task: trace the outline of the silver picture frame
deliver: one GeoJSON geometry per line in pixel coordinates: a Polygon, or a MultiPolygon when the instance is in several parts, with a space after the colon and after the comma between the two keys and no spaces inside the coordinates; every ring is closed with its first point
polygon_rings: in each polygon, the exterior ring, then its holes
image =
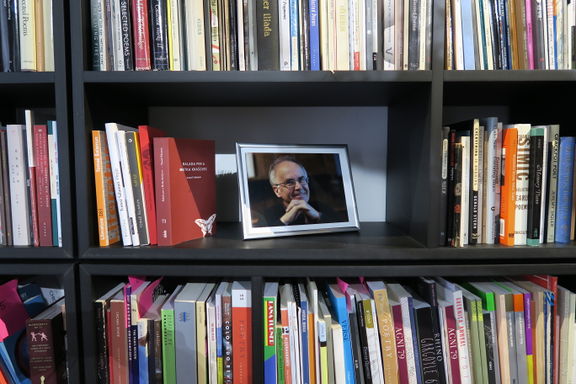
{"type": "Polygon", "coordinates": [[[259,144],[237,143],[236,148],[237,171],[240,196],[241,217],[244,240],[349,231],[356,231],[360,229],[350,162],[347,145],[311,145],[259,144]],[[292,216],[298,218],[290,223],[281,222],[287,215],[283,215],[292,209],[291,198],[305,201],[307,210],[303,210],[292,216]],[[282,172],[287,168],[294,169],[300,176],[298,182],[293,179],[276,179],[289,175],[282,172]]]}

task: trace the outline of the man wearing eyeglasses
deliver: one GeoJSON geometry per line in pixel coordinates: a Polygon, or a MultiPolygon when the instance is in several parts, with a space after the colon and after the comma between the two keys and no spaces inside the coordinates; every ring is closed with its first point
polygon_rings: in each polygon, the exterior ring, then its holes
{"type": "Polygon", "coordinates": [[[309,204],[310,194],[309,178],[306,169],[294,159],[290,157],[279,157],[270,165],[269,174],[269,180],[275,194],[281,201],[282,207],[276,210],[276,218],[271,217],[267,217],[268,225],[287,225],[310,224],[321,222],[322,214],[315,208],[309,204]]]}

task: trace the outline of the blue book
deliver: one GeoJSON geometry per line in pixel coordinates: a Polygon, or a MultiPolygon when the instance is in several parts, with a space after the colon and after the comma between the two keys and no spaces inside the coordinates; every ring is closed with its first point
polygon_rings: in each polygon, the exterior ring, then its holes
{"type": "Polygon", "coordinates": [[[301,348],[302,376],[303,380],[303,384],[310,384],[309,371],[309,360],[308,337],[308,307],[309,305],[305,290],[304,285],[300,283],[294,288],[299,291],[297,302],[299,301],[300,307],[300,320],[301,338],[300,342],[301,348]]]}
{"type": "Polygon", "coordinates": [[[474,22],[472,4],[472,0],[461,0],[462,24],[462,39],[464,63],[464,70],[474,70],[477,68],[475,67],[474,32],[473,28],[474,22]]]}
{"type": "Polygon", "coordinates": [[[28,366],[29,357],[28,356],[28,348],[26,340],[25,328],[14,333],[3,340],[0,344],[0,356],[8,370],[10,378],[15,384],[31,384],[31,381],[20,368],[22,366],[28,366]]]}
{"type": "Polygon", "coordinates": [[[570,243],[571,218],[571,211],[572,199],[574,159],[575,147],[575,137],[560,137],[560,149],[558,165],[558,175],[557,198],[555,238],[555,242],[560,243],[570,243]]]}
{"type": "Polygon", "coordinates": [[[290,36],[291,58],[291,69],[299,69],[299,56],[298,52],[299,46],[299,20],[298,16],[299,12],[299,7],[298,0],[289,0],[290,26],[290,36]],[[296,59],[296,63],[292,62],[293,59],[296,59]],[[296,52],[293,51],[296,50],[296,52]]]}
{"type": "Polygon", "coordinates": [[[310,21],[309,25],[310,31],[310,58],[311,70],[320,70],[320,43],[319,32],[318,9],[318,0],[309,0],[309,9],[310,21]]]}
{"type": "Polygon", "coordinates": [[[333,314],[342,328],[344,349],[344,360],[346,379],[346,384],[355,384],[355,372],[353,360],[351,340],[349,319],[346,301],[346,298],[337,285],[329,285],[327,290],[332,309],[333,309],[333,314]]]}

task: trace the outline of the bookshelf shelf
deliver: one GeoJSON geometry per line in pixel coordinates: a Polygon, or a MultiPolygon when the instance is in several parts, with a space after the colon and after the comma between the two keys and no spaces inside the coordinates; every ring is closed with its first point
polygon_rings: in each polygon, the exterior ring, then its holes
{"type": "Polygon", "coordinates": [[[11,84],[20,85],[50,84],[53,84],[55,80],[55,76],[54,72],[0,72],[0,84],[2,86],[11,84]]]}
{"type": "Polygon", "coordinates": [[[528,82],[532,83],[549,82],[572,82],[576,80],[576,71],[572,70],[495,70],[491,71],[483,70],[443,70],[444,82],[464,82],[468,83],[479,82],[493,82],[516,83],[528,82]]]}
{"type": "Polygon", "coordinates": [[[73,253],[69,253],[65,248],[51,247],[45,247],[41,248],[33,247],[0,247],[0,260],[25,260],[42,259],[46,260],[59,259],[71,259],[74,257],[73,253]]]}

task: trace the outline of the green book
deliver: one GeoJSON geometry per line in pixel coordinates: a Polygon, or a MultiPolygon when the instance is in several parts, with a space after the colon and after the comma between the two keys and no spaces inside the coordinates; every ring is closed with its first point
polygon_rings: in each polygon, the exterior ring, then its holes
{"type": "Polygon", "coordinates": [[[486,350],[484,332],[484,325],[482,313],[482,304],[480,298],[461,286],[463,295],[465,308],[469,318],[471,347],[472,356],[474,381],[477,383],[488,384],[487,362],[486,355],[486,350]]]}
{"type": "Polygon", "coordinates": [[[278,352],[277,355],[277,384],[285,384],[284,369],[285,369],[284,364],[283,347],[282,330],[283,328],[280,323],[276,323],[276,347],[278,352]]]}
{"type": "Polygon", "coordinates": [[[176,366],[175,343],[174,307],[174,301],[183,286],[179,285],[164,304],[161,309],[162,339],[162,354],[163,376],[163,384],[176,384],[176,366]]]}
{"type": "Polygon", "coordinates": [[[277,310],[278,282],[267,282],[264,287],[263,305],[264,311],[264,317],[263,321],[264,327],[264,380],[266,384],[277,382],[277,356],[276,335],[277,310]]]}

